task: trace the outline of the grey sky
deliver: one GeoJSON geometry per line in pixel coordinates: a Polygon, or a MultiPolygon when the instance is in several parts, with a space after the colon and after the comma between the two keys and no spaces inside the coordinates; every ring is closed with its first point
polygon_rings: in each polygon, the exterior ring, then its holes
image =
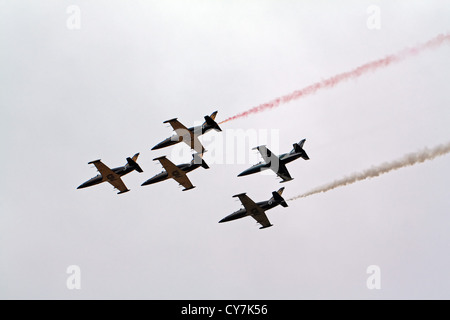
{"type": "Polygon", "coordinates": [[[238,130],[265,130],[276,133],[280,141],[268,141],[268,146],[277,145],[277,153],[290,151],[293,143],[306,138],[305,149],[312,160],[298,160],[287,166],[294,180],[282,185],[271,175],[236,176],[251,163],[221,163],[210,154],[204,155],[211,169],[200,168],[189,175],[196,189],[183,193],[174,180],[144,187],[139,184],[162,170],[152,159],[165,154],[172,159],[178,149],[149,150],[172,132],[162,121],[176,117],[188,127],[202,120],[204,116],[218,109],[218,121],[328,77],[450,31],[450,1],[348,1],[339,5],[334,1],[0,1],[0,121],[2,149],[0,199],[0,298],[50,299],[111,298],[168,299],[294,299],[353,298],[372,299],[450,298],[449,218],[449,156],[289,203],[289,208],[276,207],[267,214],[274,227],[260,231],[251,217],[219,225],[218,221],[241,206],[231,195],[244,192],[257,202],[268,199],[273,191],[284,185],[286,199],[343,176],[450,140],[449,44],[378,71],[262,113],[223,124],[224,133],[210,133],[204,138],[215,142],[238,130]],[[145,173],[133,172],[123,178],[131,192],[119,196],[108,183],[77,191],[77,186],[97,173],[87,162],[100,158],[108,167],[122,166],[136,151],[141,153],[138,161],[145,173]],[[66,268],[71,265],[81,266],[81,290],[68,290],[66,268]],[[381,290],[368,290],[366,268],[377,264],[381,270],[381,290]],[[81,10],[81,29],[68,30],[68,6],[75,5],[81,10]],[[366,26],[369,5],[380,7],[380,29],[371,30],[366,26]]]}

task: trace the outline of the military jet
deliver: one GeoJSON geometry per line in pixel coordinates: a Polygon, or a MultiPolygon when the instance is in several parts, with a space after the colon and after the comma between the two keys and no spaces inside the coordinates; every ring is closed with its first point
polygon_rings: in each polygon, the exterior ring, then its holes
{"type": "Polygon", "coordinates": [[[187,128],[176,119],[176,118],[162,122],[165,123],[169,123],[172,127],[175,132],[172,136],[164,140],[153,147],[152,150],[163,148],[168,146],[176,144],[182,141],[189,145],[191,149],[195,150],[198,154],[203,154],[205,151],[204,147],[198,139],[199,136],[213,129],[217,131],[222,131],[218,124],[214,121],[216,116],[218,112],[216,111],[209,116],[204,116],[205,122],[200,126],[187,128]]]}
{"type": "Polygon", "coordinates": [[[185,188],[181,191],[186,191],[195,188],[189,179],[186,174],[196,169],[201,166],[206,169],[209,169],[209,167],[203,159],[197,154],[193,154],[193,158],[191,162],[179,165],[174,164],[164,156],[153,159],[158,160],[164,168],[166,170],[143,182],[142,186],[151,184],[163,181],[172,178],[185,188]]]}
{"type": "Polygon", "coordinates": [[[265,213],[268,210],[280,205],[284,207],[288,207],[287,203],[284,200],[281,195],[284,191],[284,187],[275,192],[276,191],[272,192],[272,197],[270,200],[256,203],[247,196],[246,193],[235,195],[232,197],[238,197],[242,203],[244,208],[237,211],[231,214],[219,221],[219,223],[227,222],[249,216],[253,217],[258,223],[262,225],[260,228],[261,229],[267,228],[272,226],[265,213]]]}
{"type": "Polygon", "coordinates": [[[85,188],[107,181],[117,189],[119,190],[118,195],[129,191],[122,180],[121,177],[135,170],[141,173],[143,172],[140,166],[136,163],[139,153],[137,153],[131,158],[127,157],[127,164],[123,166],[111,169],[104,164],[99,160],[92,161],[87,164],[94,164],[97,169],[99,173],[96,177],[92,178],[79,186],[77,189],[85,188]]]}
{"type": "Polygon", "coordinates": [[[289,181],[294,179],[290,175],[286,167],[286,164],[301,157],[305,160],[309,160],[308,156],[303,148],[306,139],[302,139],[299,143],[293,144],[293,149],[291,152],[280,155],[279,157],[275,155],[264,145],[253,148],[258,150],[261,154],[265,162],[261,162],[253,166],[239,174],[238,177],[247,175],[259,172],[264,170],[271,169],[282,179],[281,183],[289,181]]]}

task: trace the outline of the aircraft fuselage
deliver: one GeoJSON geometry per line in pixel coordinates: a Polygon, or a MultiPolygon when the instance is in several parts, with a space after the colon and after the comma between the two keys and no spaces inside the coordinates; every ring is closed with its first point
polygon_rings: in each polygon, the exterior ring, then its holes
{"type": "MultiPolygon", "coordinates": [[[[245,209],[243,208],[227,216],[221,220],[220,219],[219,223],[226,222],[242,218],[250,215],[252,214],[245,209]]],[[[263,210],[266,211],[271,209],[279,205],[280,204],[272,199],[268,201],[259,202],[255,203],[263,210]]]]}
{"type": "MultiPolygon", "coordinates": [[[[244,176],[259,172],[265,170],[266,170],[272,167],[278,169],[279,164],[272,164],[271,162],[267,163],[263,162],[255,165],[244,171],[237,176],[244,176]]],[[[290,153],[286,153],[279,156],[280,162],[282,164],[286,164],[291,162],[301,157],[301,153],[291,152],[290,153]]]]}
{"type": "MultiPolygon", "coordinates": [[[[108,176],[104,177],[100,174],[98,174],[98,175],[92,178],[80,185],[77,189],[79,189],[89,187],[107,181],[112,181],[116,178],[113,176],[108,176]]],[[[111,169],[112,171],[121,177],[133,171],[135,169],[130,166],[127,165],[123,166],[111,169]]]]}
{"type": "MultiPolygon", "coordinates": [[[[151,184],[163,181],[169,179],[168,171],[164,171],[160,173],[149,179],[142,184],[142,186],[151,184]]],[[[188,173],[196,169],[202,165],[198,164],[190,162],[192,163],[187,163],[179,165],[177,165],[178,168],[186,173],[188,173]]]]}
{"type": "Polygon", "coordinates": [[[301,154],[296,152],[289,152],[291,153],[287,153],[280,155],[280,161],[284,164],[290,163],[291,162],[301,157],[301,154]]]}
{"type": "MultiPolygon", "coordinates": [[[[175,134],[168,138],[167,138],[156,145],[151,149],[154,150],[164,148],[178,143],[182,141],[183,141],[183,137],[176,134],[175,134]]],[[[200,125],[202,126],[191,127],[187,129],[191,132],[197,137],[210,131],[214,129],[214,128],[208,125],[200,125]]]]}

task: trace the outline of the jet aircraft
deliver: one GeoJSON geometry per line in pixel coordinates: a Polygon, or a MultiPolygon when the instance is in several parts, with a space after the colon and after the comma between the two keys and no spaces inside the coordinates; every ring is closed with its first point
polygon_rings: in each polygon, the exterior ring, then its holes
{"type": "Polygon", "coordinates": [[[104,164],[99,160],[92,161],[87,164],[94,164],[99,172],[97,176],[92,178],[79,186],[77,189],[85,188],[107,181],[117,189],[119,190],[118,194],[121,194],[129,191],[129,190],[124,183],[121,178],[123,176],[135,170],[142,173],[143,171],[136,161],[140,153],[136,153],[132,158],[127,157],[127,164],[123,166],[111,169],[104,164]]]}
{"type": "Polygon", "coordinates": [[[213,129],[217,131],[222,131],[218,124],[215,122],[215,118],[218,112],[216,111],[209,116],[204,116],[205,122],[200,126],[187,128],[176,119],[176,118],[162,122],[165,123],[169,123],[172,127],[175,132],[175,134],[159,143],[151,149],[154,150],[162,148],[179,143],[179,142],[183,141],[199,154],[203,154],[205,151],[204,147],[198,139],[199,136],[213,129]]]}
{"type": "Polygon", "coordinates": [[[174,164],[164,156],[153,159],[158,160],[164,168],[166,170],[143,182],[142,186],[151,184],[163,181],[172,178],[185,188],[183,191],[186,191],[195,188],[189,179],[186,174],[196,169],[201,166],[206,169],[209,169],[209,167],[203,159],[197,154],[193,154],[193,158],[191,162],[179,165],[174,164]]]}
{"type": "Polygon", "coordinates": [[[248,197],[245,193],[235,195],[232,197],[238,197],[242,204],[243,204],[244,208],[237,211],[227,216],[218,222],[221,223],[226,222],[242,218],[248,216],[252,217],[261,225],[260,229],[268,228],[272,226],[265,213],[268,210],[280,205],[284,207],[288,207],[287,203],[284,200],[281,195],[284,191],[284,187],[275,192],[276,191],[272,192],[272,197],[270,200],[256,203],[248,197]]]}
{"type": "Polygon", "coordinates": [[[271,169],[282,179],[281,183],[289,181],[293,179],[290,174],[286,167],[286,164],[301,157],[305,160],[309,160],[308,156],[303,148],[306,139],[302,139],[299,143],[293,144],[293,149],[291,152],[280,155],[279,157],[274,154],[264,145],[253,148],[258,150],[261,154],[265,162],[261,162],[253,166],[239,174],[238,177],[247,175],[259,172],[264,170],[271,169]]]}

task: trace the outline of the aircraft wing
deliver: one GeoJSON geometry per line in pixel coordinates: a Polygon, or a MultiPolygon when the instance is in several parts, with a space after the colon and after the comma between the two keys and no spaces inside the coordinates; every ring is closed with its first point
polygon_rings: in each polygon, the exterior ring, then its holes
{"type": "Polygon", "coordinates": [[[283,179],[282,183],[283,182],[284,182],[292,180],[292,178],[289,173],[289,172],[286,167],[282,162],[279,157],[274,154],[265,146],[259,146],[257,148],[261,154],[263,158],[266,163],[270,163],[271,165],[269,168],[273,170],[279,177],[283,179]]]}
{"type": "Polygon", "coordinates": [[[255,148],[253,149],[257,149],[260,153],[266,163],[279,162],[279,157],[272,153],[266,146],[262,145],[255,148]]]}
{"type": "Polygon", "coordinates": [[[183,138],[183,142],[187,144],[194,150],[198,153],[200,154],[204,153],[205,150],[203,146],[196,135],[176,119],[172,119],[164,122],[165,123],[169,123],[178,136],[183,138]]]}
{"type": "Polygon", "coordinates": [[[283,179],[282,183],[283,182],[289,181],[293,179],[290,175],[288,170],[287,169],[285,165],[280,162],[279,165],[278,172],[276,172],[276,173],[279,177],[283,179]]]}
{"type": "Polygon", "coordinates": [[[188,141],[185,141],[189,146],[199,154],[203,154],[206,150],[205,149],[199,140],[198,137],[193,134],[191,134],[191,136],[190,145],[188,141]]]}
{"type": "Polygon", "coordinates": [[[186,133],[190,132],[188,128],[187,128],[175,118],[170,120],[164,121],[164,123],[169,123],[172,127],[175,132],[180,136],[184,136],[186,133]],[[181,132],[184,131],[186,132],[181,132]]]}
{"type": "Polygon", "coordinates": [[[194,187],[184,171],[180,169],[174,164],[164,156],[160,157],[153,160],[158,160],[167,172],[169,178],[172,178],[185,188],[183,191],[188,190],[194,188],[194,187]]]}
{"type": "Polygon", "coordinates": [[[122,180],[119,175],[114,172],[108,167],[99,160],[94,160],[96,161],[89,162],[89,164],[94,164],[99,172],[102,176],[103,177],[103,181],[107,181],[117,189],[119,190],[119,193],[123,193],[129,191],[129,190],[126,186],[122,180]]]}
{"type": "Polygon", "coordinates": [[[239,194],[234,196],[234,197],[238,197],[246,210],[256,221],[262,225],[261,229],[262,228],[264,228],[272,226],[266,215],[264,210],[259,206],[251,199],[244,193],[245,194],[239,194]]]}

